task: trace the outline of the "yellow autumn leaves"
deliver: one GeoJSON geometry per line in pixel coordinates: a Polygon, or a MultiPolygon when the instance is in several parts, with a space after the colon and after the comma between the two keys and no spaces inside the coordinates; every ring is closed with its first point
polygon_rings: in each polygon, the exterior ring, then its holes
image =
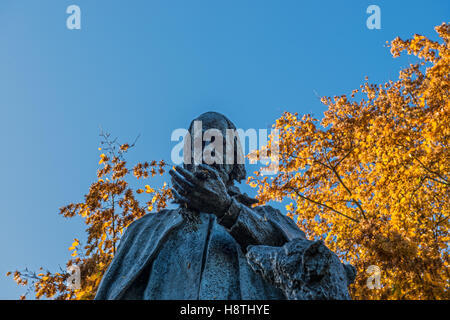
{"type": "Polygon", "coordinates": [[[74,242],[73,242],[71,247],[69,247],[68,251],[73,251],[71,255],[73,257],[77,256],[77,251],[76,249],[79,245],[80,244],[78,239],[74,239],[74,242]]]}
{"type": "MultiPolygon", "coordinates": [[[[156,191],[148,185],[145,185],[145,192],[148,193],[153,193],[156,191]]],[[[139,194],[144,192],[144,190],[142,189],[137,189],[136,193],[137,192],[139,194]]]]}
{"type": "Polygon", "coordinates": [[[404,51],[417,57],[417,62],[401,70],[398,80],[379,85],[366,82],[353,92],[350,99],[345,95],[321,99],[327,107],[321,122],[308,115],[285,113],[274,125],[280,132],[280,173],[272,179],[256,174],[248,180],[251,186],[257,186],[260,203],[275,200],[291,199],[286,208],[289,216],[297,218],[298,223],[312,238],[321,239],[343,259],[355,265],[359,271],[356,282],[351,289],[354,298],[373,299],[449,299],[449,271],[450,155],[448,148],[450,140],[450,31],[448,23],[435,28],[442,42],[432,41],[423,36],[416,35],[412,40],[395,39],[390,45],[393,56],[397,57],[404,51]],[[382,288],[374,291],[367,287],[367,267],[377,265],[382,271],[382,288]]]}

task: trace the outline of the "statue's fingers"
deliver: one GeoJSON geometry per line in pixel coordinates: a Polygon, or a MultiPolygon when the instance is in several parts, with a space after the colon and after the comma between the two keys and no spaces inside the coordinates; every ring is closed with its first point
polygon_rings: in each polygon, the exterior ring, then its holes
{"type": "Polygon", "coordinates": [[[175,189],[180,195],[184,195],[188,193],[187,192],[183,186],[177,182],[177,181],[173,179],[172,181],[172,185],[173,189],[175,189]]]}
{"type": "Polygon", "coordinates": [[[172,170],[170,170],[169,173],[172,177],[173,181],[177,182],[184,190],[189,191],[193,190],[194,189],[194,185],[188,181],[182,176],[179,173],[172,170]]]}
{"type": "Polygon", "coordinates": [[[203,170],[205,170],[211,174],[215,177],[217,178],[218,177],[218,173],[217,170],[212,167],[208,165],[203,164],[199,164],[198,167],[203,170]]]}
{"type": "Polygon", "coordinates": [[[192,188],[186,188],[184,187],[179,183],[175,180],[172,181],[174,189],[181,195],[190,201],[193,199],[203,199],[200,201],[204,202],[206,197],[207,198],[211,196],[211,192],[207,189],[199,186],[196,186],[192,188]]]}
{"type": "Polygon", "coordinates": [[[204,170],[200,170],[202,171],[197,171],[194,173],[195,177],[199,179],[204,181],[205,179],[206,181],[209,177],[209,173],[206,171],[204,170]]]}
{"type": "Polygon", "coordinates": [[[194,185],[199,183],[199,181],[192,173],[185,169],[180,166],[177,166],[176,169],[176,173],[177,173],[182,176],[188,181],[192,184],[194,185]]]}
{"type": "Polygon", "coordinates": [[[185,204],[189,201],[184,197],[182,196],[174,189],[172,189],[172,193],[174,197],[174,202],[180,204],[185,204]]]}

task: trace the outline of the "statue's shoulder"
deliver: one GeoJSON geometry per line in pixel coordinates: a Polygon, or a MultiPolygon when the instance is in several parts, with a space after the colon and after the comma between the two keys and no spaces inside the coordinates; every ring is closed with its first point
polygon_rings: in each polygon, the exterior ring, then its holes
{"type": "Polygon", "coordinates": [[[179,215],[178,209],[163,209],[158,212],[154,212],[146,214],[140,218],[133,221],[127,228],[127,233],[135,232],[143,228],[146,226],[165,221],[170,222],[179,215]]]}
{"type": "Polygon", "coordinates": [[[151,238],[168,229],[179,222],[180,216],[178,209],[164,209],[158,212],[149,213],[134,221],[128,225],[120,241],[118,248],[119,252],[122,247],[127,247],[137,241],[139,242],[146,241],[151,238]]]}
{"type": "Polygon", "coordinates": [[[299,228],[293,219],[284,214],[279,210],[269,205],[263,205],[252,208],[265,219],[269,220],[278,225],[284,232],[288,234],[290,238],[306,238],[306,234],[299,228]]]}
{"type": "Polygon", "coordinates": [[[291,220],[291,219],[286,216],[279,210],[269,205],[260,205],[262,206],[257,206],[253,208],[252,209],[256,211],[259,214],[263,216],[279,219],[283,219],[285,218],[291,220]]]}

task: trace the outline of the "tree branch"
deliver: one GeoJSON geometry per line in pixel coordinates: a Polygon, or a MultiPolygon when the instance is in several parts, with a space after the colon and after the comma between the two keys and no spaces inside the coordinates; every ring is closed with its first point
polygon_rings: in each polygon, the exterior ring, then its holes
{"type": "Polygon", "coordinates": [[[287,187],[296,193],[299,197],[303,199],[311,202],[317,205],[321,206],[330,210],[353,221],[354,222],[359,223],[359,220],[353,218],[331,207],[327,205],[320,202],[314,200],[306,196],[305,196],[296,190],[296,188],[291,187],[287,187]]]}

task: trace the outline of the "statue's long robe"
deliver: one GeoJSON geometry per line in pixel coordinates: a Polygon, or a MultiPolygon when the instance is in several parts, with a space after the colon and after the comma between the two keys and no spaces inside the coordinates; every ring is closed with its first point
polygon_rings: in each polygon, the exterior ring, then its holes
{"type": "Polygon", "coordinates": [[[178,210],[163,210],[157,213],[148,214],[134,222],[128,227],[119,245],[117,253],[103,278],[95,299],[274,299],[286,299],[282,292],[267,282],[250,268],[245,256],[247,245],[263,245],[280,246],[295,238],[305,238],[304,234],[291,219],[285,216],[279,211],[269,206],[250,208],[240,204],[241,208],[239,216],[233,226],[227,229],[218,223],[214,215],[202,213],[194,232],[178,210]]]}

